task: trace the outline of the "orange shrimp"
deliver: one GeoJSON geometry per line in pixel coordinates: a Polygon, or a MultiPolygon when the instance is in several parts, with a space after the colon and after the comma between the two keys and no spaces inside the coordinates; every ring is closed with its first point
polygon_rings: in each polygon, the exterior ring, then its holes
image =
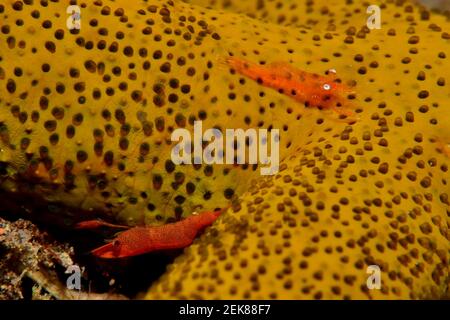
{"type": "MultiPolygon", "coordinates": [[[[93,250],[91,253],[100,258],[110,259],[113,258],[122,258],[139,255],[155,251],[178,249],[189,246],[200,232],[215,221],[225,209],[213,212],[208,212],[192,215],[185,219],[177,222],[159,226],[133,227],[126,231],[122,232],[114,239],[110,243],[93,250]]],[[[76,227],[79,229],[86,229],[97,228],[103,226],[117,228],[123,228],[123,226],[114,225],[109,223],[94,220],[79,223],[76,227]]]]}
{"type": "Polygon", "coordinates": [[[239,58],[231,56],[225,59],[225,63],[236,72],[253,80],[264,86],[272,88],[292,98],[308,107],[314,107],[324,109],[331,109],[342,115],[349,117],[354,115],[353,111],[348,108],[350,106],[347,95],[355,92],[347,86],[338,82],[333,72],[326,76],[323,76],[298,69],[286,63],[280,62],[273,63],[265,66],[249,62],[239,58]]]}

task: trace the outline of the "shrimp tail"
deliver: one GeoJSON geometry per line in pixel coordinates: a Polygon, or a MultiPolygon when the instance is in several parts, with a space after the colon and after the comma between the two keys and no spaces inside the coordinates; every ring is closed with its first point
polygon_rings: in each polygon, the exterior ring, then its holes
{"type": "Polygon", "coordinates": [[[234,56],[226,56],[228,57],[223,57],[219,58],[219,63],[220,63],[228,68],[226,69],[230,69],[237,73],[241,74],[254,80],[259,76],[256,74],[254,74],[259,72],[259,66],[255,64],[242,59],[238,58],[234,56]]]}
{"type": "Polygon", "coordinates": [[[232,56],[225,56],[221,55],[223,56],[219,56],[216,58],[216,62],[219,68],[219,69],[224,70],[236,69],[233,67],[233,63],[234,57],[232,56]]]}

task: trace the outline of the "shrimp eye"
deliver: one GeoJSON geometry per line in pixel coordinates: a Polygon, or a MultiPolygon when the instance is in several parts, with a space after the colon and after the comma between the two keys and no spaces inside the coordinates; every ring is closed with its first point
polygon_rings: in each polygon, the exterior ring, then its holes
{"type": "Polygon", "coordinates": [[[114,249],[118,249],[120,246],[120,241],[118,240],[114,240],[112,243],[112,244],[114,248],[114,249]]]}
{"type": "Polygon", "coordinates": [[[323,87],[324,90],[330,90],[331,88],[332,87],[328,84],[324,84],[323,87]]]}

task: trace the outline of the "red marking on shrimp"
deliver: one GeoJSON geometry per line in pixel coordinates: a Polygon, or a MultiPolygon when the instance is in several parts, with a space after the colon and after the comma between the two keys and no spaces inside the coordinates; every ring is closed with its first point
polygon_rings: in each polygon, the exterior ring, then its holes
{"type": "Polygon", "coordinates": [[[335,72],[331,72],[327,75],[323,76],[298,69],[286,63],[280,62],[273,63],[266,66],[253,63],[247,61],[236,57],[227,57],[225,60],[226,64],[238,73],[256,81],[262,85],[277,90],[281,93],[286,95],[307,106],[325,109],[331,109],[341,115],[348,116],[354,116],[354,112],[348,108],[351,106],[347,96],[355,92],[350,87],[338,82],[335,76],[335,72]]]}
{"type": "Polygon", "coordinates": [[[95,256],[108,259],[115,258],[122,258],[139,255],[155,251],[178,249],[189,246],[200,232],[210,225],[219,217],[223,210],[212,212],[208,212],[192,215],[185,219],[177,222],[155,227],[134,227],[121,233],[113,240],[109,243],[92,251],[95,256]]]}

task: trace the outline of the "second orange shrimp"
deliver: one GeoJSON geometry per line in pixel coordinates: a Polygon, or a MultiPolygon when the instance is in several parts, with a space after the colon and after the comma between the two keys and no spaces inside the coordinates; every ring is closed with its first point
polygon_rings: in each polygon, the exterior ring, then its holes
{"type": "Polygon", "coordinates": [[[354,112],[349,109],[348,95],[354,93],[351,88],[337,81],[334,74],[323,76],[298,69],[286,63],[280,62],[270,64],[266,66],[254,63],[232,56],[225,59],[226,64],[236,72],[253,80],[264,86],[277,90],[281,93],[287,95],[308,107],[314,107],[324,109],[331,109],[344,116],[349,117],[354,116],[354,112]]]}

